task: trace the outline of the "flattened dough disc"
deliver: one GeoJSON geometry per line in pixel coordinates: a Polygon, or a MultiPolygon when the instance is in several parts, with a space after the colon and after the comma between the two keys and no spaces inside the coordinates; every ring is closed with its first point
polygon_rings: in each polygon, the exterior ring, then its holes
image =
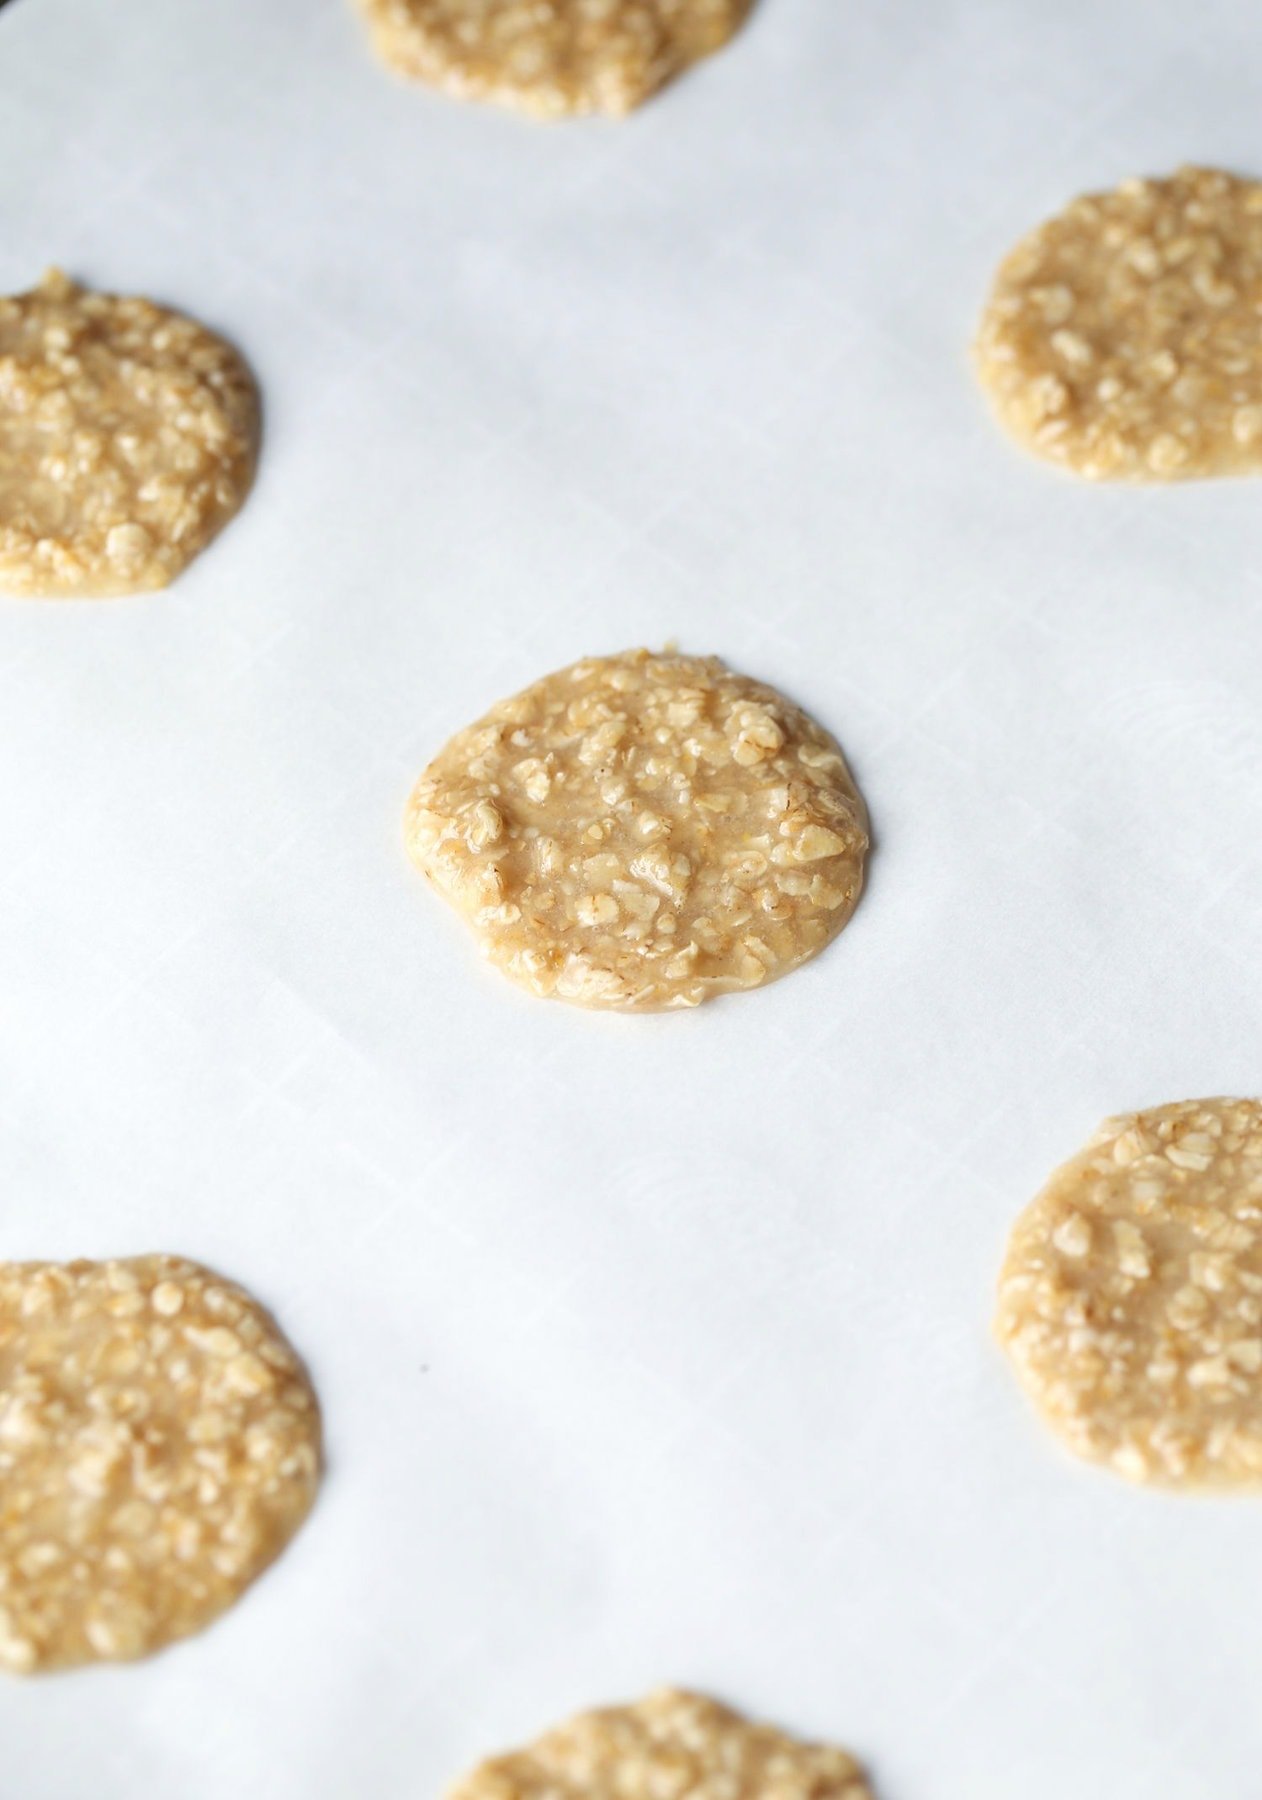
{"type": "Polygon", "coordinates": [[[419,867],[472,926],[488,958],[532,992],[597,1007],[644,1011],[688,1007],[721,992],[757,987],[804,963],[841,931],[858,901],[868,840],[864,807],[833,738],[774,689],[728,670],[718,659],[635,652],[580,662],[544,678],[457,734],[424,772],[405,819],[408,848],[419,867]]]}
{"type": "Polygon", "coordinates": [[[0,1668],[25,1673],[145,1655],[202,1628],[226,1609],[283,1549],[314,1503],[320,1468],[320,1422],[315,1397],[303,1367],[268,1313],[238,1286],[180,1257],[153,1255],[106,1262],[0,1264],[0,1668]]]}
{"type": "Polygon", "coordinates": [[[1000,1278],[996,1331],[1024,1387],[1049,1425],[1074,1452],[1137,1481],[1176,1487],[1224,1488],[1262,1485],[1262,1102],[1215,1099],[1172,1104],[1107,1121],[1086,1148],[1057,1171],[1015,1224],[1000,1278]]]}
{"type": "Polygon", "coordinates": [[[51,270],[36,290],[0,301],[0,592],[36,596],[109,596],[160,588],[176,577],[239,509],[253,480],[259,433],[259,402],[254,383],[238,352],[202,325],[147,300],[90,292],[51,270]]]}
{"type": "Polygon", "coordinates": [[[1001,266],[981,321],[975,352],[979,376],[999,419],[1017,441],[1036,454],[1086,478],[1153,481],[1259,472],[1262,457],[1262,185],[1216,170],[1189,167],[1164,180],[1130,180],[1113,191],[1080,198],[1021,241],[1001,266]]]}
{"type": "Polygon", "coordinates": [[[754,0],[357,0],[381,59],[402,74],[422,80],[457,97],[497,102],[543,119],[597,113],[625,115],[692,63],[719,49],[739,29],[754,0]]]}

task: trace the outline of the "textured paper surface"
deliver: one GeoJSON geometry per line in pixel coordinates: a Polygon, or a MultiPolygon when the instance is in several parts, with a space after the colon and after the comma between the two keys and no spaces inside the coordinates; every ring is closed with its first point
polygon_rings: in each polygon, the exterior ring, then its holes
{"type": "Polygon", "coordinates": [[[545,129],[398,86],[377,69],[341,0],[17,0],[0,13],[0,289],[26,287],[45,265],[186,306],[239,341],[263,383],[268,433],[257,492],[217,545],[168,595],[104,604],[0,604],[0,1170],[5,1256],[184,1251],[249,1284],[310,1359],[326,1408],[331,1470],[316,1514],[277,1568],[213,1631],[145,1666],[0,1687],[5,1800],[410,1800],[575,1707],[675,1680],[861,1752],[888,1800],[1250,1800],[1259,1791],[1262,1505],[1178,1503],[1070,1464],[1032,1422],[987,1336],[993,1279],[1013,1213],[1106,1112],[1262,1081],[1262,621],[1257,482],[1139,493],[1078,487],[1008,448],[974,392],[964,350],[993,264],[1016,235],[1078,190],[1194,157],[1260,172],[1256,24],[1233,2],[1021,5],[765,0],[741,41],[628,123],[545,129]],[[618,1020],[535,1003],[477,964],[466,934],[405,865],[398,827],[409,784],[437,745],[496,698],[582,653],[674,638],[781,685],[841,737],[878,836],[868,894],[840,942],[782,985],[681,1017],[618,1020]]]}

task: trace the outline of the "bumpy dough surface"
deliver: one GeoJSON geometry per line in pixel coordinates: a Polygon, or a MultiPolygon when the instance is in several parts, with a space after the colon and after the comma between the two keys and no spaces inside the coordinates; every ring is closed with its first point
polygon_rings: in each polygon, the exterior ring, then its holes
{"type": "Polygon", "coordinates": [[[754,0],[358,0],[381,58],[405,76],[422,79],[458,97],[498,102],[543,118],[596,113],[625,115],[688,65],[720,48],[737,31],[754,0]]]}
{"type": "Polygon", "coordinates": [[[167,1255],[115,1261],[0,1265],[0,1667],[24,1673],[144,1655],[202,1628],[228,1607],[285,1546],[312,1506],[320,1472],[320,1425],[315,1398],[302,1366],[267,1313],[238,1287],[191,1263],[167,1255]]]}
{"type": "Polygon", "coordinates": [[[660,1689],[640,1703],[586,1712],[546,1734],[530,1747],[486,1761],[448,1791],[447,1800],[873,1800],[857,1762],[843,1749],[801,1742],[769,1726],[751,1723],[710,1699],[684,1692],[660,1689]]]}
{"type": "Polygon", "coordinates": [[[1001,421],[1025,447],[1086,478],[1149,481],[1256,472],[1262,459],[1262,184],[1209,169],[1183,168],[1167,180],[1127,180],[1116,191],[1083,197],[1026,237],[1003,263],[984,313],[975,352],[980,378],[1001,421]]]}
{"type": "Polygon", "coordinates": [[[1039,1411],[1071,1449],[1136,1481],[1186,1487],[1222,1487],[1262,1483],[1262,1102],[1218,1099],[1174,1104],[1107,1121],[1086,1149],[1057,1172],[1016,1223],[1000,1279],[996,1332],[1039,1411]]]}
{"type": "Polygon", "coordinates": [[[757,987],[806,961],[842,929],[858,901],[868,840],[863,806],[835,741],[803,712],[769,687],[727,670],[719,660],[639,651],[576,663],[536,683],[455,736],[424,773],[409,803],[405,833],[412,857],[444,896],[471,922],[487,957],[532,992],[598,1007],[643,1011],[690,1006],[723,991],[757,987]]]}
{"type": "Polygon", "coordinates": [[[259,403],[253,380],[235,349],[192,320],[142,299],[89,292],[54,270],[30,293],[0,299],[0,592],[32,596],[117,595],[158,588],[171,581],[238,510],[253,479],[259,431],[259,403]]]}

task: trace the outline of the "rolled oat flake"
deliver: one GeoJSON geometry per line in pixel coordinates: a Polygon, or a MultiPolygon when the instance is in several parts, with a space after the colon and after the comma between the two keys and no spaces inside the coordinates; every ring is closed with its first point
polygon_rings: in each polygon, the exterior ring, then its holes
{"type": "Polygon", "coordinates": [[[719,49],[739,28],[754,0],[357,0],[380,58],[397,72],[428,83],[456,97],[497,102],[542,119],[597,113],[623,116],[691,64],[719,49]]]}
{"type": "Polygon", "coordinates": [[[1058,1170],[1013,1228],[999,1283],[996,1334],[1039,1413],[1073,1452],[1134,1481],[1179,1488],[1225,1489],[1262,1486],[1262,1101],[1212,1099],[1171,1104],[1107,1121],[1083,1151],[1058,1170]]]}
{"type": "Polygon", "coordinates": [[[446,1800],[662,1800],[662,1796],[687,1796],[687,1800],[873,1800],[858,1762],[843,1748],[800,1741],[770,1726],[750,1722],[715,1701],[687,1692],[662,1688],[638,1703],[589,1711],[550,1731],[528,1747],[489,1759],[449,1789],[446,1800]]]}
{"type": "Polygon", "coordinates": [[[320,1420],[312,1387],[298,1358],[266,1311],[237,1286],[180,1257],[154,1255],[104,1262],[0,1264],[0,1668],[23,1674],[142,1656],[201,1629],[231,1605],[288,1543],[313,1504],[320,1472],[320,1420]]]}
{"type": "Polygon", "coordinates": [[[1116,190],[1081,197],[1021,241],[1001,265],[983,314],[975,348],[978,376],[1001,423],[1022,446],[1080,476],[1098,480],[1158,481],[1253,473],[1262,468],[1262,184],[1213,169],[1185,166],[1169,178],[1125,180],[1116,190]]]}
{"type": "Polygon", "coordinates": [[[234,348],[193,320],[150,301],[88,291],[54,269],[30,293],[0,298],[0,592],[21,596],[113,596],[161,588],[176,577],[239,509],[253,481],[259,433],[259,401],[250,373],[234,348]]]}
{"type": "Polygon", "coordinates": [[[717,994],[761,986],[810,959],[843,929],[859,898],[868,839],[865,809],[835,741],[803,711],[767,685],[732,672],[717,659],[636,651],[578,662],[532,685],[457,734],[426,769],[411,798],[405,824],[407,847],[418,866],[472,927],[487,958],[530,992],[593,1007],[647,1011],[690,1007],[717,994]]]}

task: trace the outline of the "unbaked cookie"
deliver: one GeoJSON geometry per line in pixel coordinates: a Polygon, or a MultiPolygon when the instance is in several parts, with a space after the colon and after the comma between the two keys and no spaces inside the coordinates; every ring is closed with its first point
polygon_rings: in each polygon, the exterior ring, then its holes
{"type": "Polygon", "coordinates": [[[143,299],[89,292],[54,269],[34,291],[0,300],[0,592],[34,596],[117,595],[158,588],[171,581],[238,510],[253,480],[259,432],[259,403],[253,380],[237,351],[195,321],[143,299]]]}
{"type": "Polygon", "coordinates": [[[190,1262],[158,1255],[106,1262],[0,1264],[0,1666],[18,1674],[141,1656],[200,1629],[226,1609],[286,1545],[314,1503],[320,1468],[320,1426],[316,1401],[303,1367],[267,1313],[237,1286],[190,1262]]]}
{"type": "Polygon", "coordinates": [[[1173,1104],[1107,1121],[1086,1149],[1056,1172],[1014,1227],[999,1285],[996,1332],[1039,1411],[1071,1449],[1134,1480],[1181,1487],[1224,1487],[1262,1484],[1262,1102],[1217,1099],[1173,1104]]]}
{"type": "Polygon", "coordinates": [[[1000,420],[1025,447],[1086,478],[1149,481],[1255,472],[1262,468],[1262,186],[1216,170],[1187,167],[1165,180],[1129,180],[1112,192],[1083,197],[1026,237],[1002,264],[983,317],[975,351],[979,373],[1000,420]]]}
{"type": "Polygon", "coordinates": [[[714,1701],[689,1693],[663,1689],[639,1703],[587,1712],[548,1732],[530,1747],[488,1760],[448,1790],[447,1800],[688,1800],[873,1800],[859,1765],[845,1750],[799,1741],[767,1725],[752,1724],[714,1701]]]}
{"type": "Polygon", "coordinates": [[[736,32],[754,0],[358,0],[381,58],[402,74],[428,82],[458,97],[498,102],[542,118],[595,113],[625,115],[690,64],[720,48],[736,32]]]}
{"type": "Polygon", "coordinates": [[[579,662],[532,685],[453,738],[421,777],[406,814],[406,839],[415,862],[473,927],[488,958],[532,992],[592,1006],[638,1011],[688,1007],[721,992],[760,986],[809,959],[843,928],[858,901],[868,840],[864,808],[835,742],[820,726],[770,687],[729,671],[718,659],[636,651],[579,662]]]}

